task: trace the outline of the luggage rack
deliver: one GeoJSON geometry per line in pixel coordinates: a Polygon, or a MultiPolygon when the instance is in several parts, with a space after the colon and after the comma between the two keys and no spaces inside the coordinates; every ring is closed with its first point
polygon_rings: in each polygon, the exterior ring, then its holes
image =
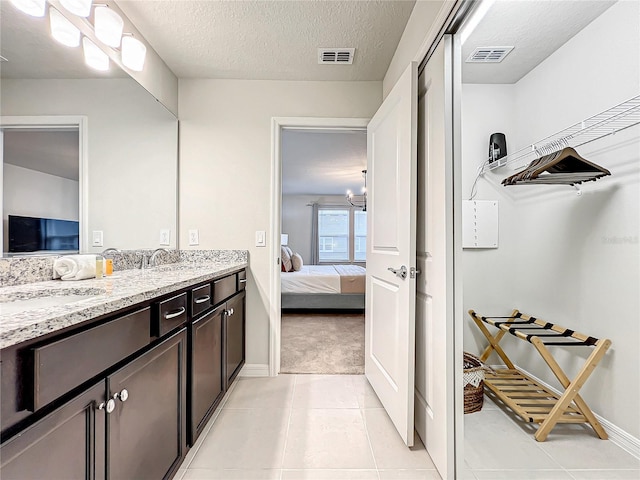
{"type": "Polygon", "coordinates": [[[506,405],[527,422],[541,424],[534,436],[537,441],[545,441],[549,433],[557,423],[589,423],[600,439],[608,439],[607,433],[578,392],[592,373],[611,345],[611,341],[607,339],[599,339],[579,333],[567,328],[522,313],[515,309],[509,317],[486,317],[478,315],[474,310],[469,310],[469,314],[489,343],[480,358],[484,363],[495,349],[508,368],[485,374],[485,385],[506,405]],[[499,344],[500,340],[508,333],[533,345],[565,389],[564,393],[558,395],[518,369],[509,358],[499,344]],[[592,352],[579,372],[573,380],[566,375],[550,352],[548,346],[573,346],[594,347],[592,352]],[[495,336],[488,330],[485,323],[499,329],[495,336]]]}

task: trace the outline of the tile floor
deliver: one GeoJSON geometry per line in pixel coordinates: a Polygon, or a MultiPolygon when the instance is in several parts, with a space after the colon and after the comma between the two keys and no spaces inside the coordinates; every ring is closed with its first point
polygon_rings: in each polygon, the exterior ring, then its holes
{"type": "MultiPolygon", "coordinates": [[[[363,375],[281,375],[275,378],[243,378],[236,382],[226,397],[223,404],[189,453],[175,480],[436,480],[440,478],[431,460],[417,437],[417,446],[410,450],[405,447],[363,375]]],[[[530,425],[518,421],[501,410],[490,400],[485,400],[485,406],[481,412],[465,416],[465,480],[549,480],[562,479],[571,480],[640,479],[640,461],[612,443],[599,440],[579,425],[558,426],[545,443],[538,443],[533,438],[530,425]]]]}

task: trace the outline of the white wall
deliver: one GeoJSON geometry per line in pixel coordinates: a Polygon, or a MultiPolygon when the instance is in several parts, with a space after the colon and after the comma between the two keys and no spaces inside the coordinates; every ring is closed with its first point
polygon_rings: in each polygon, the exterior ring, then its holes
{"type": "Polygon", "coordinates": [[[74,80],[24,80],[2,79],[2,115],[88,115],[89,149],[89,230],[104,230],[104,247],[96,247],[92,251],[100,251],[107,247],[128,249],[158,247],[160,228],[171,228],[171,247],[176,246],[177,162],[177,121],[171,114],[132,79],[74,80]]]}
{"type": "MultiPolygon", "coordinates": [[[[594,411],[636,437],[640,437],[640,377],[638,365],[640,290],[640,127],[577,148],[580,154],[610,170],[613,176],[583,185],[583,194],[580,198],[570,186],[501,187],[498,181],[514,172],[506,166],[480,180],[478,199],[500,199],[500,248],[496,251],[464,251],[464,309],[473,308],[484,314],[508,313],[514,307],[544,319],[599,338],[611,338],[613,347],[583,389],[583,395],[594,411]]],[[[488,129],[481,120],[487,111],[481,104],[498,106],[495,117],[500,118],[504,112],[503,129],[509,129],[516,149],[638,94],[640,82],[640,2],[618,2],[513,87],[465,86],[463,94],[463,128],[466,135],[473,130],[488,139],[488,129]]],[[[558,384],[532,347],[508,335],[503,341],[516,363],[552,384],[558,384]]],[[[570,376],[576,375],[591,349],[554,347],[553,353],[570,376]]],[[[465,140],[463,147],[465,185],[471,184],[477,163],[470,149],[488,148],[465,140]]],[[[483,343],[469,319],[465,333],[465,348],[477,352],[483,343]]]]}
{"type": "Polygon", "coordinates": [[[78,182],[60,177],[5,163],[3,179],[3,228],[4,244],[8,249],[7,232],[8,214],[16,215],[79,221],[79,197],[78,182]]]}
{"type": "Polygon", "coordinates": [[[315,82],[181,79],[179,84],[180,136],[180,215],[181,245],[187,245],[188,229],[198,228],[200,232],[200,248],[229,249],[247,249],[250,253],[250,267],[247,298],[247,364],[268,364],[270,263],[269,249],[254,246],[256,229],[267,231],[267,239],[271,238],[270,212],[271,192],[271,118],[281,116],[362,118],[372,116],[381,103],[382,82],[315,82]]]}
{"type": "Polygon", "coordinates": [[[313,217],[312,212],[312,207],[308,204],[317,203],[323,205],[340,205],[349,206],[344,196],[328,195],[330,196],[294,195],[283,195],[282,200],[282,232],[289,234],[289,245],[294,252],[298,252],[302,257],[305,264],[311,264],[311,253],[313,241],[312,232],[313,217]]]}
{"type": "Polygon", "coordinates": [[[383,83],[383,97],[386,97],[411,61],[421,62],[455,2],[451,0],[438,1],[432,0],[417,0],[415,5],[384,78],[383,83]]]}

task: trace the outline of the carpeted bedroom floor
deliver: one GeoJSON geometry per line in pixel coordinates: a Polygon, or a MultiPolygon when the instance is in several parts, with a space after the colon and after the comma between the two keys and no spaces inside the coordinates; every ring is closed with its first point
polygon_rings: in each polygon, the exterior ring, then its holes
{"type": "Polygon", "coordinates": [[[281,327],[281,373],[316,374],[364,374],[364,314],[338,313],[334,314],[320,313],[283,313],[281,327]]]}

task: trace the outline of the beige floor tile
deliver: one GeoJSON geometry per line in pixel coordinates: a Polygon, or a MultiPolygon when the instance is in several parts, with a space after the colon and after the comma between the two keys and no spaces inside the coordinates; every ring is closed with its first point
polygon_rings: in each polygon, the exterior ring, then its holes
{"type": "Polygon", "coordinates": [[[197,469],[188,469],[182,480],[279,480],[282,472],[278,469],[237,470],[197,469]]]}
{"type": "Polygon", "coordinates": [[[474,470],[474,474],[477,480],[572,480],[572,476],[563,470],[474,470]]]}
{"type": "Polygon", "coordinates": [[[418,436],[415,437],[415,446],[410,449],[405,445],[384,409],[364,409],[362,412],[378,469],[420,469],[433,470],[435,467],[418,436]]]}
{"type": "Polygon", "coordinates": [[[358,408],[358,400],[351,375],[297,375],[293,400],[293,408],[298,409],[319,408],[323,409],[332,408],[358,408]]]}
{"type": "Polygon", "coordinates": [[[185,474],[187,469],[182,467],[180,468],[179,468],[175,475],[174,474],[173,480],[182,480],[185,474]]]}
{"type": "Polygon", "coordinates": [[[352,380],[359,408],[382,408],[382,405],[373,389],[364,375],[356,375],[352,377],[352,380]]]}
{"type": "Polygon", "coordinates": [[[633,470],[570,470],[568,471],[575,480],[636,480],[640,479],[640,470],[635,469],[633,470]]]}
{"type": "Polygon", "coordinates": [[[379,470],[380,480],[441,480],[440,476],[436,470],[425,470],[398,469],[394,470],[379,470]]]}
{"type": "Polygon", "coordinates": [[[293,408],[292,412],[283,465],[283,469],[376,469],[369,444],[363,420],[358,409],[297,409],[293,408]]]}
{"type": "Polygon", "coordinates": [[[283,470],[282,475],[282,480],[379,480],[378,474],[377,470],[361,470],[347,469],[337,470],[333,469],[311,470],[283,470]]]}
{"type": "Polygon", "coordinates": [[[276,377],[242,378],[236,382],[236,387],[230,395],[223,409],[238,408],[288,408],[291,406],[295,379],[295,375],[280,375],[276,377]]]}
{"type": "Polygon", "coordinates": [[[202,443],[200,448],[190,465],[189,469],[195,468],[224,469],[259,469],[280,468],[283,454],[290,409],[259,408],[261,409],[224,409],[202,443]]]}

